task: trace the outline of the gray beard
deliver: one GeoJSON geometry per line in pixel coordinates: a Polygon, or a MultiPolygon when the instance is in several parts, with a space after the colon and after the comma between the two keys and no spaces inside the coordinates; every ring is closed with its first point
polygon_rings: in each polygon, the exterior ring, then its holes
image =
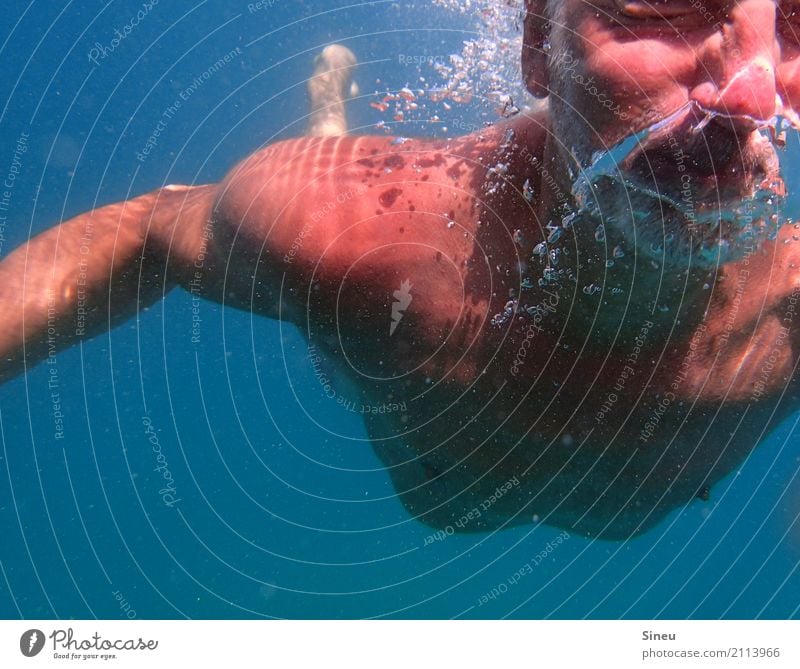
{"type": "MultiPolygon", "coordinates": [[[[580,170],[572,185],[577,224],[603,226],[609,238],[613,231],[626,255],[635,252],[654,262],[686,268],[690,264],[695,267],[707,268],[739,259],[752,252],[766,241],[775,238],[780,228],[791,219],[789,196],[768,188],[732,202],[713,205],[704,202],[702,209],[696,209],[692,192],[667,195],[656,191],[657,184],[645,184],[619,167],[649,129],[624,140],[611,150],[595,156],[589,165],[580,170]]],[[[794,152],[800,154],[800,146],[794,137],[794,152]]]]}
{"type": "Polygon", "coordinates": [[[673,199],[642,186],[637,185],[617,174],[584,174],[576,182],[574,189],[578,217],[583,225],[603,225],[609,238],[612,230],[618,233],[622,249],[627,253],[635,252],[660,264],[684,267],[690,266],[706,268],[737,260],[751,253],[767,240],[775,239],[781,226],[790,220],[785,210],[786,197],[765,189],[726,208],[716,207],[695,212],[691,203],[673,199]]]}

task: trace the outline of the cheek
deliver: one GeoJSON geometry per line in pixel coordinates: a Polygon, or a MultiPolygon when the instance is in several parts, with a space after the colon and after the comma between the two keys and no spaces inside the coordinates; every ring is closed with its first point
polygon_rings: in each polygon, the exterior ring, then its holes
{"type": "Polygon", "coordinates": [[[778,69],[778,89],[783,100],[796,110],[800,110],[800,55],[780,65],[778,69]]]}
{"type": "Polygon", "coordinates": [[[634,104],[644,101],[657,105],[662,98],[671,97],[677,92],[688,90],[686,83],[688,75],[696,69],[696,57],[692,49],[676,47],[665,40],[634,40],[627,42],[613,42],[587,55],[587,66],[597,78],[607,86],[609,93],[622,102],[634,104]]]}

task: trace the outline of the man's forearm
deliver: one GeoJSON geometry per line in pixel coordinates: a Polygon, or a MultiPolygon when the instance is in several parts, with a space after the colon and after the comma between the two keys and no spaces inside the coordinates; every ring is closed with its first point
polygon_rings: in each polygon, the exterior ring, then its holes
{"type": "Polygon", "coordinates": [[[144,231],[157,199],[157,192],[90,211],[42,233],[14,251],[0,263],[0,380],[5,381],[60,350],[84,338],[99,333],[135,313],[139,307],[154,302],[170,287],[159,268],[164,260],[144,252],[144,231]]]}

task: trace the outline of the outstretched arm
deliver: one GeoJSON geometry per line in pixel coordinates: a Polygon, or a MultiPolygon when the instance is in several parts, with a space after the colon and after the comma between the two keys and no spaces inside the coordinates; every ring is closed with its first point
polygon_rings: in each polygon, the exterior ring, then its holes
{"type": "Polygon", "coordinates": [[[4,382],[62,349],[115,326],[158,299],[192,272],[195,261],[205,255],[204,245],[209,235],[204,230],[210,223],[216,186],[168,186],[127,201],[98,208],[69,220],[40,234],[15,250],[0,262],[0,382],[4,382]]]}
{"type": "MultiPolygon", "coordinates": [[[[216,256],[205,246],[213,240],[212,217],[217,185],[197,186],[168,186],[124,202],[105,206],[76,217],[35,237],[0,262],[0,384],[62,349],[113,327],[163,296],[178,283],[206,297],[219,300],[222,268],[215,266],[216,256]]],[[[344,135],[347,131],[344,102],[354,91],[351,74],[357,60],[350,50],[340,45],[329,45],[316,59],[314,73],[308,83],[311,106],[308,134],[318,136],[344,135]]]]}

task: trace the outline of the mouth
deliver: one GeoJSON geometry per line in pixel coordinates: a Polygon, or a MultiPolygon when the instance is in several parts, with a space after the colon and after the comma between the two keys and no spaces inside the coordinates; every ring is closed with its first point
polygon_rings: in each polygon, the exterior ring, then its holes
{"type": "Polygon", "coordinates": [[[591,165],[583,169],[573,185],[573,194],[580,210],[602,219],[623,234],[628,244],[657,260],[685,263],[688,258],[703,266],[730,261],[742,256],[756,244],[775,237],[780,227],[787,219],[783,212],[786,194],[778,150],[783,143],[782,116],[766,121],[715,117],[691,102],[656,124],[624,140],[608,151],[594,155],[591,165]]]}
{"type": "Polygon", "coordinates": [[[778,133],[776,120],[747,123],[753,127],[744,132],[735,130],[730,119],[715,119],[691,103],[649,130],[646,136],[620,164],[621,171],[634,181],[668,197],[684,200],[689,189],[697,208],[704,210],[717,208],[721,205],[753,196],[757,189],[771,186],[774,181],[780,181],[778,156],[774,143],[778,133]]]}

